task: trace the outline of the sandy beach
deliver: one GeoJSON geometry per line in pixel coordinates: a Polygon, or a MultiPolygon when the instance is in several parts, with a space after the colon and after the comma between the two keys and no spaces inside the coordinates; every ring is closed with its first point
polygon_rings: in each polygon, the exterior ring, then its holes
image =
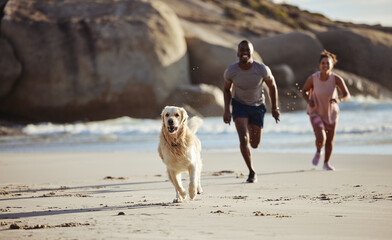
{"type": "MultiPolygon", "coordinates": [[[[204,191],[196,200],[183,203],[171,203],[175,195],[174,188],[168,180],[165,167],[155,152],[139,153],[129,152],[57,153],[0,153],[0,239],[357,239],[392,239],[392,160],[390,155],[333,155],[331,161],[338,170],[333,172],[322,171],[321,166],[314,168],[311,164],[311,154],[259,153],[252,153],[259,181],[253,185],[245,183],[247,171],[239,152],[202,152],[203,162],[202,184],[204,191]]],[[[188,184],[187,175],[183,175],[184,185],[188,184]]]]}

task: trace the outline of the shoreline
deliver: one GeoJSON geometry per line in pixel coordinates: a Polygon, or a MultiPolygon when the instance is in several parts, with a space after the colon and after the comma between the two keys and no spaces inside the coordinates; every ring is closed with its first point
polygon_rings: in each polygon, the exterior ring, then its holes
{"type": "MultiPolygon", "coordinates": [[[[259,182],[252,184],[245,183],[247,175],[246,167],[239,152],[202,152],[203,163],[202,182],[204,193],[197,196],[196,200],[178,204],[171,203],[176,193],[168,180],[165,167],[155,152],[138,153],[132,152],[90,152],[56,153],[0,153],[0,239],[41,239],[45,238],[84,239],[233,239],[241,238],[260,239],[389,239],[392,233],[390,226],[392,219],[392,180],[390,176],[392,165],[390,155],[333,154],[331,160],[337,171],[323,171],[319,165],[315,170],[311,164],[312,154],[273,153],[253,152],[253,159],[259,182]]],[[[183,185],[187,188],[187,175],[183,173],[183,185]]]]}

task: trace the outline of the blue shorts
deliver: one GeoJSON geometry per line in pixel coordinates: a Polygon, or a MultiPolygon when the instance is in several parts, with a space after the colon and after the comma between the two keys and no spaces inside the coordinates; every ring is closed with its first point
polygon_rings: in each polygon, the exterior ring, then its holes
{"type": "Polygon", "coordinates": [[[233,120],[238,117],[243,118],[248,118],[248,122],[249,124],[253,124],[258,126],[263,129],[264,117],[266,110],[265,104],[261,104],[260,106],[250,106],[243,104],[239,102],[234,99],[232,99],[232,112],[233,120]]]}

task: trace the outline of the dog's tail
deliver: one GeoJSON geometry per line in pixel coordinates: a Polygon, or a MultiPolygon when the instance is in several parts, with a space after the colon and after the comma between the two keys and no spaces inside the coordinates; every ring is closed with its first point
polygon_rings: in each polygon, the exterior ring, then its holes
{"type": "Polygon", "coordinates": [[[203,123],[203,120],[199,117],[195,116],[191,118],[188,121],[188,126],[192,133],[196,133],[199,128],[203,123]]]}

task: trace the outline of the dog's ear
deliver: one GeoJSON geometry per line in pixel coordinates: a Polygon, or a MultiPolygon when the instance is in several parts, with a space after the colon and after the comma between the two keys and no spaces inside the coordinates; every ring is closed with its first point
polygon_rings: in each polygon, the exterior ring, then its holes
{"type": "Polygon", "coordinates": [[[161,118],[163,123],[165,122],[164,119],[165,113],[166,115],[167,106],[162,110],[161,114],[161,118]]]}
{"type": "Polygon", "coordinates": [[[188,118],[188,115],[185,109],[181,107],[179,108],[180,110],[182,119],[181,117],[181,124],[184,124],[188,118]]]}

